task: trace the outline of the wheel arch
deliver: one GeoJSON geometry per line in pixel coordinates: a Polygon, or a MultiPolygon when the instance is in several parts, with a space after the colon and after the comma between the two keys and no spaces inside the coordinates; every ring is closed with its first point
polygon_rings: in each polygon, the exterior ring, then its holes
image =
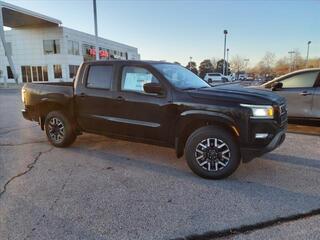
{"type": "Polygon", "coordinates": [[[44,130],[44,125],[47,114],[53,111],[61,111],[69,117],[70,114],[66,114],[72,112],[67,110],[69,110],[68,107],[65,106],[55,101],[45,100],[46,101],[41,101],[37,106],[39,114],[39,123],[41,127],[42,130],[44,130]]]}
{"type": "Polygon", "coordinates": [[[175,146],[176,154],[178,158],[183,156],[185,145],[188,138],[194,131],[202,127],[209,126],[211,125],[220,127],[224,129],[228,132],[231,133],[235,140],[239,141],[240,134],[239,129],[236,124],[232,118],[224,114],[220,113],[209,112],[203,111],[187,111],[189,112],[182,113],[177,125],[178,126],[176,130],[175,137],[175,146]]]}

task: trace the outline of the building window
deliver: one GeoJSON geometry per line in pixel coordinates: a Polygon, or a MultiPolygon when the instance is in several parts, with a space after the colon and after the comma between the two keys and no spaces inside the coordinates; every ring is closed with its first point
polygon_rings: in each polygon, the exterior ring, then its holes
{"type": "Polygon", "coordinates": [[[42,67],[40,66],[35,67],[37,68],[38,80],[39,81],[43,81],[42,67]]]}
{"type": "Polygon", "coordinates": [[[21,68],[22,78],[23,82],[29,82],[44,81],[48,81],[48,79],[47,66],[21,66],[21,68]]]}
{"type": "Polygon", "coordinates": [[[28,82],[32,82],[32,76],[31,67],[30,66],[26,66],[26,73],[28,81],[28,82]]]}
{"type": "Polygon", "coordinates": [[[38,77],[37,68],[36,66],[32,66],[32,80],[34,81],[38,81],[38,77]]]}
{"type": "Polygon", "coordinates": [[[7,73],[8,79],[13,79],[14,78],[13,73],[10,66],[7,66],[7,73]]]}
{"type": "Polygon", "coordinates": [[[62,77],[62,70],[61,65],[57,64],[59,65],[53,65],[54,73],[54,78],[57,79],[61,79],[62,77]]]}
{"type": "Polygon", "coordinates": [[[68,54],[73,55],[79,55],[79,43],[77,41],[69,40],[68,41],[68,54]]]}
{"type": "Polygon", "coordinates": [[[95,60],[95,46],[87,44],[83,44],[82,47],[82,51],[84,59],[84,61],[90,61],[95,60]]]}
{"type": "Polygon", "coordinates": [[[108,59],[109,55],[108,49],[101,47],[99,47],[99,59],[103,59],[101,60],[105,59],[108,59]]]}
{"type": "Polygon", "coordinates": [[[60,41],[58,40],[43,40],[43,44],[44,54],[59,54],[60,52],[60,41]]]}
{"type": "Polygon", "coordinates": [[[78,65],[69,65],[69,76],[70,78],[74,78],[76,75],[77,71],[79,67],[78,65]]]}
{"type": "Polygon", "coordinates": [[[42,68],[43,74],[43,81],[48,81],[48,73],[47,66],[43,66],[42,68]]]}

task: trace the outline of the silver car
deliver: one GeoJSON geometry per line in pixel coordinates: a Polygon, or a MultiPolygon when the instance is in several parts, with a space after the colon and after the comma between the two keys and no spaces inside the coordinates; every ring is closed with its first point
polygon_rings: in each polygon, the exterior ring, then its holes
{"type": "Polygon", "coordinates": [[[320,78],[319,74],[320,72],[320,68],[315,68],[313,69],[306,69],[293,72],[282,76],[272,80],[260,86],[266,88],[267,88],[283,96],[287,99],[288,114],[289,119],[297,119],[316,120],[320,121],[320,78]]]}

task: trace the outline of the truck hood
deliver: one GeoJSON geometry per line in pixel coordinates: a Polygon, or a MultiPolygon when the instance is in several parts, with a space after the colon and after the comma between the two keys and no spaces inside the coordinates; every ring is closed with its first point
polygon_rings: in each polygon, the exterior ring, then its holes
{"type": "Polygon", "coordinates": [[[222,85],[214,87],[198,89],[194,90],[190,90],[189,93],[192,97],[199,98],[203,98],[217,100],[226,101],[230,102],[231,101],[239,103],[267,105],[268,104],[281,104],[285,102],[284,98],[266,89],[262,88],[256,89],[258,88],[250,88],[244,87],[237,85],[231,84],[226,85],[222,85]]]}

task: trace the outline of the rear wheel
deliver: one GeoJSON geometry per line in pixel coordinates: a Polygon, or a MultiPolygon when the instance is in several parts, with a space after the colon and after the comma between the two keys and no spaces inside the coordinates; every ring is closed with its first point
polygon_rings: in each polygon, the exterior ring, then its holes
{"type": "Polygon", "coordinates": [[[186,155],[186,159],[189,166],[194,173],[204,178],[215,179],[219,179],[227,177],[231,175],[238,167],[240,163],[240,155],[239,148],[233,136],[228,132],[222,129],[216,127],[208,126],[207,127],[203,127],[197,130],[191,134],[187,141],[185,151],[186,155]]]}
{"type": "Polygon", "coordinates": [[[47,114],[45,121],[45,129],[47,137],[47,138],[51,144],[57,147],[66,147],[70,145],[75,141],[76,137],[76,136],[72,122],[65,114],[59,111],[54,111],[47,114]]]}

